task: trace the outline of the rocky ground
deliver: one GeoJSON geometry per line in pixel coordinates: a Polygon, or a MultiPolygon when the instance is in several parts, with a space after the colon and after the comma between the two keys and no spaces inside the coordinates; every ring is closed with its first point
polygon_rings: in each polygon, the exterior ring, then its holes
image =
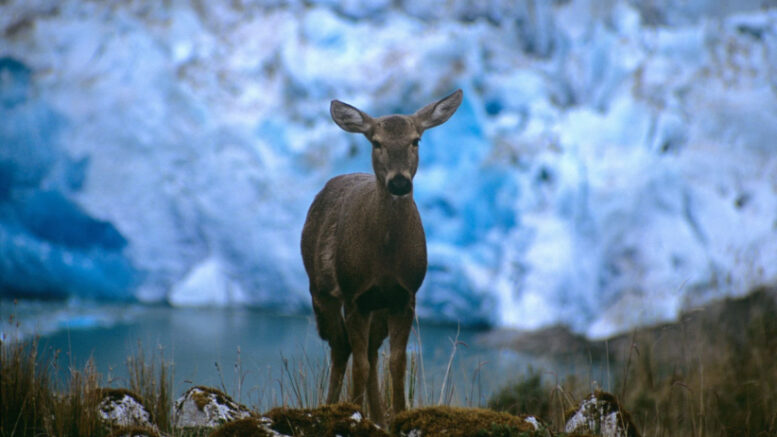
{"type": "MultiPolygon", "coordinates": [[[[382,429],[366,418],[359,406],[347,403],[327,405],[314,409],[275,408],[263,414],[252,413],[244,406],[237,404],[227,395],[216,389],[205,387],[193,387],[185,392],[175,403],[173,416],[175,426],[172,435],[225,437],[250,436],[362,436],[367,437],[400,436],[407,437],[440,436],[464,437],[473,436],[489,437],[504,436],[550,436],[554,435],[623,437],[640,435],[628,415],[612,394],[601,392],[592,393],[567,414],[567,422],[562,434],[551,433],[543,419],[528,415],[516,415],[479,408],[431,407],[408,410],[398,415],[387,429],[382,429]]],[[[150,412],[144,408],[137,395],[122,389],[103,390],[103,400],[99,405],[99,413],[105,426],[110,429],[112,437],[160,437],[165,435],[152,421],[150,412]]]]}
{"type": "Polygon", "coordinates": [[[192,387],[175,399],[151,380],[134,390],[101,387],[94,367],[75,372],[67,394],[52,390],[50,375],[37,366],[33,347],[4,345],[0,370],[0,435],[191,436],[484,436],[579,436],[768,435],[777,435],[777,368],[773,359],[777,354],[777,287],[758,289],[743,297],[718,302],[686,312],[677,323],[645,328],[602,341],[590,341],[563,328],[552,328],[538,333],[498,332],[482,337],[483,342],[561,361],[582,362],[585,369],[604,362],[613,377],[602,392],[593,381],[570,377],[549,381],[541,368],[536,376],[511,385],[509,379],[526,369],[515,369],[515,375],[505,375],[506,391],[491,398],[486,409],[440,406],[412,409],[399,414],[383,428],[376,426],[359,406],[345,403],[309,409],[279,407],[263,413],[241,405],[219,390],[202,386],[192,387]],[[18,417],[14,423],[8,422],[7,417],[18,417]]]}

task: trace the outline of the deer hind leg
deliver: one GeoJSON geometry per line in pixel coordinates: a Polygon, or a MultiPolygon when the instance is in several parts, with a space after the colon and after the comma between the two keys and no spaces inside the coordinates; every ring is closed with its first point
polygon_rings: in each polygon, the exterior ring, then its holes
{"type": "Polygon", "coordinates": [[[387,321],[390,346],[390,358],[389,365],[392,384],[393,414],[395,415],[405,410],[405,394],[404,385],[406,365],[406,349],[408,340],[412,325],[414,314],[414,301],[412,298],[408,305],[391,311],[388,315],[387,321]]]}
{"type": "Polygon", "coordinates": [[[370,368],[367,385],[367,395],[369,406],[370,418],[379,425],[384,425],[384,414],[380,396],[378,377],[379,362],[378,359],[378,351],[385,338],[388,336],[386,310],[374,311],[371,316],[369,341],[368,360],[370,368]]]}
{"type": "Polygon", "coordinates": [[[326,401],[327,404],[337,403],[341,394],[343,380],[348,360],[351,353],[351,349],[341,310],[342,306],[341,302],[330,295],[322,293],[312,302],[320,337],[328,342],[330,346],[330,359],[331,363],[329,385],[326,401]]]}

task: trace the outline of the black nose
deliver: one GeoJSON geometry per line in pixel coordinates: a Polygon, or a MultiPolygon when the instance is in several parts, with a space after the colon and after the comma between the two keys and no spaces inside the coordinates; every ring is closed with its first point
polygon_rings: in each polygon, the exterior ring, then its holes
{"type": "Polygon", "coordinates": [[[388,185],[388,190],[392,195],[399,196],[403,196],[409,193],[412,189],[412,181],[406,177],[402,175],[396,175],[389,180],[388,185]]]}

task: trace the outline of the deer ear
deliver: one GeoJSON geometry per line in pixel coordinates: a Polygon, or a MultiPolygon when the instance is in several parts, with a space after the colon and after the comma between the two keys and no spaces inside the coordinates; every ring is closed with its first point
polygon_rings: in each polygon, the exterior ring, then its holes
{"type": "Polygon", "coordinates": [[[330,106],[330,114],[335,123],[345,131],[356,133],[367,133],[372,127],[372,118],[367,114],[352,106],[334,99],[330,106]]]}
{"type": "Polygon", "coordinates": [[[437,126],[445,122],[455,113],[462,101],[462,90],[460,89],[450,95],[434,103],[427,105],[416,112],[413,116],[418,126],[424,130],[437,126]]]}

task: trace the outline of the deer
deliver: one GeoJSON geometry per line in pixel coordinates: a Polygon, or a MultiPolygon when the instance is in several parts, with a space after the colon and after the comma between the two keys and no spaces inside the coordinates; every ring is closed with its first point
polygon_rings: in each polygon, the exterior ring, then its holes
{"type": "Polygon", "coordinates": [[[458,90],[444,98],[425,106],[411,115],[394,114],[375,118],[355,107],[337,100],[331,100],[330,111],[332,120],[346,132],[363,134],[371,144],[373,173],[351,173],[331,178],[315,197],[307,214],[301,237],[301,249],[304,266],[309,280],[312,305],[319,335],[330,347],[330,373],[326,404],[339,402],[347,361],[353,356],[350,401],[362,406],[368,403],[370,419],[381,425],[385,423],[378,385],[378,351],[385,339],[389,338],[389,364],[393,416],[405,409],[405,385],[406,349],[415,316],[416,294],[426,276],[427,264],[426,237],[413,195],[413,180],[419,165],[419,141],[424,131],[444,123],[455,113],[462,101],[462,91],[458,90]]]}

